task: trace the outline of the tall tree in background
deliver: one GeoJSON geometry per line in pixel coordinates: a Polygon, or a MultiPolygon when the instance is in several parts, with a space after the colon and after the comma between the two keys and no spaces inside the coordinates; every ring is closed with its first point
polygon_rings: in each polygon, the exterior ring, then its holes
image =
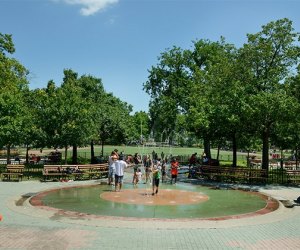
{"type": "Polygon", "coordinates": [[[91,138],[91,134],[93,130],[91,117],[93,114],[91,111],[91,106],[92,102],[88,98],[84,99],[85,95],[85,91],[80,85],[77,73],[69,69],[70,70],[64,70],[64,76],[63,83],[60,88],[58,94],[60,100],[62,105],[60,106],[61,118],[60,137],[62,145],[66,148],[71,145],[73,150],[72,159],[72,163],[75,164],[77,163],[77,150],[78,146],[86,146],[89,142],[91,138]]]}
{"type": "Polygon", "coordinates": [[[287,148],[293,148],[298,166],[299,161],[300,139],[300,63],[297,68],[297,74],[287,79],[285,83],[285,89],[288,94],[289,95],[295,99],[296,104],[293,102],[293,107],[292,105],[291,112],[293,112],[292,117],[290,120],[286,120],[286,124],[280,127],[279,128],[281,132],[285,134],[285,135],[289,140],[289,147],[287,148]],[[297,106],[295,108],[294,105],[296,105],[297,106]]]}
{"type": "Polygon", "coordinates": [[[148,138],[150,134],[150,119],[148,114],[144,111],[139,111],[141,112],[135,112],[131,117],[131,125],[132,123],[130,134],[130,140],[133,141],[138,144],[142,143],[144,140],[144,138],[148,138]]]}
{"type": "Polygon", "coordinates": [[[171,141],[175,131],[177,120],[177,115],[184,112],[186,106],[185,104],[186,98],[189,94],[189,74],[186,70],[185,61],[183,50],[178,47],[173,47],[172,49],[168,49],[158,58],[159,62],[155,67],[153,66],[149,72],[148,80],[144,85],[144,90],[151,96],[150,106],[151,128],[152,132],[155,131],[159,135],[154,135],[158,141],[165,133],[167,138],[171,141]]]}
{"type": "Polygon", "coordinates": [[[282,89],[282,83],[293,71],[299,59],[299,47],[296,43],[299,39],[299,34],[295,33],[292,27],[292,22],[287,19],[281,19],[263,26],[261,31],[255,34],[248,34],[248,42],[240,49],[241,63],[246,71],[251,72],[251,76],[247,80],[249,85],[248,89],[252,105],[252,118],[256,123],[257,129],[261,134],[263,144],[262,159],[262,167],[268,170],[269,156],[269,141],[273,126],[279,119],[286,119],[284,116],[289,113],[289,101],[282,89]]]}
{"type": "Polygon", "coordinates": [[[26,105],[24,108],[27,112],[23,114],[24,118],[23,131],[21,138],[22,138],[22,142],[26,147],[26,163],[29,163],[29,151],[30,147],[41,148],[45,147],[45,142],[46,134],[43,128],[43,123],[47,121],[41,118],[44,118],[41,114],[41,109],[43,106],[43,98],[45,97],[43,94],[43,90],[37,89],[33,90],[27,90],[24,94],[24,98],[26,105]]]}
{"type": "Polygon", "coordinates": [[[90,137],[91,155],[91,163],[95,163],[97,162],[95,154],[94,146],[94,142],[99,140],[98,128],[98,124],[101,119],[102,109],[104,108],[104,104],[106,96],[107,95],[104,89],[101,79],[88,75],[84,75],[79,78],[78,82],[83,91],[82,98],[88,103],[89,107],[90,121],[91,121],[89,129],[91,138],[90,137]]]}
{"type": "Polygon", "coordinates": [[[226,44],[223,38],[217,42],[212,42],[208,40],[200,40],[193,42],[193,50],[188,50],[185,54],[187,57],[187,66],[189,67],[191,74],[190,80],[191,82],[190,93],[188,97],[188,123],[191,130],[203,140],[204,151],[207,156],[211,158],[210,146],[212,141],[219,141],[224,134],[228,135],[225,130],[230,127],[224,125],[227,118],[233,115],[227,116],[232,111],[227,104],[231,104],[228,94],[231,90],[229,85],[233,85],[232,65],[234,61],[234,48],[232,45],[226,44]]]}
{"type": "Polygon", "coordinates": [[[23,65],[22,65],[15,59],[8,56],[15,52],[15,50],[11,35],[0,33],[0,146],[7,146],[7,162],[10,163],[10,149],[13,144],[16,145],[20,144],[23,132],[24,118],[27,115],[25,105],[23,93],[28,87],[27,76],[28,72],[23,65]]]}
{"type": "Polygon", "coordinates": [[[212,116],[210,118],[211,141],[216,141],[220,143],[222,139],[231,143],[233,156],[232,166],[235,167],[237,164],[237,151],[240,137],[244,130],[243,124],[247,122],[247,115],[245,111],[247,104],[245,97],[244,87],[236,73],[236,65],[237,51],[234,46],[226,43],[223,38],[219,43],[215,43],[214,50],[211,50],[209,65],[210,65],[205,75],[207,86],[206,86],[209,103],[212,116]]]}
{"type": "Polygon", "coordinates": [[[51,80],[47,83],[47,87],[42,89],[38,89],[34,91],[36,103],[35,110],[39,119],[39,123],[41,128],[43,132],[43,136],[40,141],[41,148],[46,147],[52,147],[56,148],[60,146],[61,142],[59,136],[59,131],[61,126],[61,119],[60,121],[61,116],[60,109],[62,102],[58,93],[59,88],[55,84],[53,80],[51,80]]]}
{"type": "Polygon", "coordinates": [[[118,98],[114,96],[110,93],[107,93],[101,104],[101,109],[98,110],[97,121],[97,129],[100,141],[102,146],[101,154],[103,157],[104,149],[104,144],[108,142],[111,143],[126,143],[129,133],[129,128],[127,125],[130,121],[129,116],[130,118],[130,112],[132,111],[132,107],[125,102],[122,101],[118,98]]]}

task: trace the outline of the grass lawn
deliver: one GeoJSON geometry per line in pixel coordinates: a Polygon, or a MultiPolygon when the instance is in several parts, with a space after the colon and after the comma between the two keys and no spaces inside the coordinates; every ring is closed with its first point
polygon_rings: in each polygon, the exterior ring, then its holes
{"type": "MultiPolygon", "coordinates": [[[[204,150],[202,148],[182,147],[155,147],[137,146],[133,146],[117,145],[119,146],[111,145],[104,145],[104,156],[107,157],[114,149],[118,149],[119,152],[124,152],[124,154],[129,154],[134,155],[136,152],[140,155],[152,154],[154,150],[160,158],[162,151],[166,157],[171,156],[183,156],[188,159],[193,153],[197,153],[198,158],[199,156],[200,158],[204,150]]],[[[224,164],[230,165],[232,162],[232,151],[220,151],[219,160],[224,164]]],[[[85,159],[90,159],[90,147],[83,147],[78,149],[78,157],[85,159]]],[[[34,154],[42,156],[48,155],[54,149],[43,149],[42,153],[40,153],[39,149],[33,149],[29,151],[29,154],[34,154]]],[[[247,154],[245,153],[238,152],[238,166],[245,166],[247,163],[247,159],[246,161],[247,154]]],[[[95,156],[101,156],[101,146],[95,144],[94,148],[95,150],[95,156]]],[[[217,159],[217,149],[211,149],[212,158],[217,159]]],[[[19,149],[20,155],[24,157],[26,152],[24,148],[19,149]]],[[[68,151],[68,158],[72,157],[72,147],[68,151]]],[[[63,155],[64,160],[64,149],[60,149],[63,155]]],[[[261,158],[261,154],[257,154],[257,158],[261,158]]]]}
{"type": "MultiPolygon", "coordinates": [[[[175,147],[156,147],[134,146],[122,146],[104,145],[104,156],[108,156],[114,149],[118,149],[119,154],[122,150],[125,154],[129,154],[134,155],[136,152],[140,155],[152,154],[154,150],[158,155],[160,158],[163,151],[165,157],[171,156],[185,156],[185,158],[189,158],[193,153],[197,153],[198,158],[202,156],[203,150],[202,148],[175,147]]],[[[232,158],[232,151],[220,151],[219,160],[222,161],[222,164],[231,164],[232,158]]],[[[89,146],[84,148],[78,148],[78,156],[86,159],[90,159],[90,150],[89,146]]],[[[246,161],[247,154],[238,152],[238,166],[245,166],[247,163],[247,159],[246,161]]],[[[95,155],[100,157],[101,153],[101,146],[95,146],[95,155]]],[[[217,149],[211,149],[212,158],[217,158],[217,149]]],[[[68,157],[71,157],[72,151],[70,148],[68,152],[68,157]]],[[[64,153],[64,150],[61,151],[64,153]]]]}

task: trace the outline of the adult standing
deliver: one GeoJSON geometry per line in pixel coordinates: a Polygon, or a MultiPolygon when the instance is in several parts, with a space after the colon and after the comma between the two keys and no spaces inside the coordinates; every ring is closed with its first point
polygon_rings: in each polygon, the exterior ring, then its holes
{"type": "Polygon", "coordinates": [[[196,153],[192,154],[192,155],[189,160],[189,171],[188,178],[191,178],[191,169],[195,167],[197,159],[197,153],[196,153]]]}
{"type": "Polygon", "coordinates": [[[163,151],[161,153],[161,160],[164,161],[165,157],[165,155],[163,151]]]}
{"type": "Polygon", "coordinates": [[[117,150],[113,150],[115,151],[112,151],[110,156],[109,157],[108,161],[109,165],[108,181],[108,185],[110,185],[114,183],[115,169],[115,163],[118,158],[118,155],[117,150]]]}
{"type": "Polygon", "coordinates": [[[122,187],[123,180],[124,174],[124,169],[127,168],[127,163],[124,161],[123,156],[120,155],[119,158],[120,159],[115,162],[115,191],[121,191],[122,187]]]}

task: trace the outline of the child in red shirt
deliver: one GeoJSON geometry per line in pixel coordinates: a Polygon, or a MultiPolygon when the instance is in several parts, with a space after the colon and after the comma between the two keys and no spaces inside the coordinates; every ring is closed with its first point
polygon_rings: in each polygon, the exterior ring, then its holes
{"type": "Polygon", "coordinates": [[[174,178],[175,183],[176,185],[178,172],[179,163],[176,159],[175,157],[171,162],[171,184],[172,184],[174,178]]]}

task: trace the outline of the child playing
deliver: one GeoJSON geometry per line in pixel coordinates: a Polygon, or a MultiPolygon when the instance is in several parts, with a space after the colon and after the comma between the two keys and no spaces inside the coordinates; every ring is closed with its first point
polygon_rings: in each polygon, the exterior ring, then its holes
{"type": "Polygon", "coordinates": [[[140,168],[138,168],[136,172],[134,174],[134,186],[136,187],[139,182],[141,181],[142,177],[142,173],[140,168]]]}
{"type": "Polygon", "coordinates": [[[152,187],[152,191],[153,189],[152,195],[157,194],[158,192],[160,177],[160,171],[158,167],[159,166],[154,166],[153,171],[152,169],[153,174],[152,187]]]}
{"type": "Polygon", "coordinates": [[[178,171],[179,163],[175,157],[171,162],[171,185],[172,183],[174,178],[175,184],[174,182],[175,186],[177,181],[178,171]]]}
{"type": "Polygon", "coordinates": [[[167,174],[166,169],[166,165],[165,160],[163,160],[161,169],[162,177],[162,183],[166,180],[166,176],[167,174]]]}

